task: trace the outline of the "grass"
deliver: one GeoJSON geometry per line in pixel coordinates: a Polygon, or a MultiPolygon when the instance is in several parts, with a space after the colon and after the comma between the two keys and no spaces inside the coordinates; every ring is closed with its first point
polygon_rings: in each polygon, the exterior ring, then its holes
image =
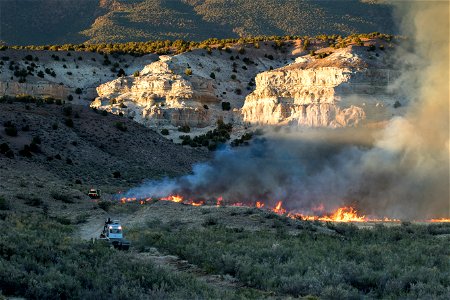
{"type": "Polygon", "coordinates": [[[136,257],[133,253],[117,251],[100,242],[95,243],[79,240],[72,225],[67,225],[63,222],[36,214],[23,214],[3,212],[0,216],[0,225],[2,229],[2,237],[0,241],[0,294],[31,299],[195,299],[234,298],[233,294],[212,288],[189,274],[173,272],[157,266],[150,261],[136,257]]]}
{"type": "Polygon", "coordinates": [[[143,230],[129,232],[128,237],[133,240],[136,247],[152,246],[178,256],[200,266],[209,273],[231,275],[247,286],[279,295],[297,297],[311,295],[327,299],[368,298],[448,298],[450,294],[450,255],[449,238],[436,237],[437,234],[450,234],[450,225],[408,225],[393,227],[377,226],[372,229],[359,229],[349,224],[327,225],[335,234],[321,233],[308,222],[299,225],[295,235],[287,233],[293,230],[291,222],[276,221],[275,230],[266,229],[256,232],[235,229],[206,222],[210,225],[195,229],[181,226],[174,228],[161,223],[156,223],[143,230]]]}

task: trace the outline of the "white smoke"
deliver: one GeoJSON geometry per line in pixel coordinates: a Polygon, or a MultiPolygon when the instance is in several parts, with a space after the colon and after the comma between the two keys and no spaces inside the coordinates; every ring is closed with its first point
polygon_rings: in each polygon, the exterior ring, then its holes
{"type": "Polygon", "coordinates": [[[331,210],[339,206],[351,204],[356,206],[366,214],[411,219],[435,217],[450,217],[449,134],[449,1],[396,1],[395,3],[402,30],[407,39],[397,52],[396,60],[404,74],[390,87],[392,91],[407,98],[410,106],[405,117],[393,119],[376,137],[374,141],[370,141],[371,133],[367,129],[327,130],[294,130],[289,133],[269,132],[264,138],[256,141],[249,147],[236,150],[229,149],[219,152],[211,162],[194,166],[193,174],[179,178],[147,183],[128,192],[126,196],[151,197],[161,197],[176,193],[197,199],[210,199],[222,196],[226,202],[238,202],[251,203],[262,201],[273,205],[280,199],[288,210],[300,210],[306,212],[320,203],[331,210]],[[361,138],[366,133],[370,138],[361,138]]]}

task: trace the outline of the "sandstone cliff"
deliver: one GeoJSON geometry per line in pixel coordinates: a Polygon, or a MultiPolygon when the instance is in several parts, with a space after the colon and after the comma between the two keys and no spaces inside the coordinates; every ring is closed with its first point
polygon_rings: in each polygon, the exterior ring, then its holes
{"type": "Polygon", "coordinates": [[[258,74],[256,78],[256,89],[248,96],[242,109],[243,118],[245,122],[263,125],[280,125],[287,124],[314,127],[336,127],[355,126],[365,122],[376,122],[389,119],[392,115],[401,112],[393,107],[395,98],[387,92],[387,86],[398,74],[387,65],[384,55],[379,55],[368,58],[368,54],[356,49],[349,48],[337,51],[325,58],[320,59],[314,58],[309,55],[297,59],[296,63],[279,69],[258,74]]]}

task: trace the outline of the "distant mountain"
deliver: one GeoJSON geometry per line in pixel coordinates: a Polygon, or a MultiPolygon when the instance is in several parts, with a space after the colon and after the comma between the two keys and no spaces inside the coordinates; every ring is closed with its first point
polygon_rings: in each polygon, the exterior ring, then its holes
{"type": "Polygon", "coordinates": [[[33,1],[21,0],[0,0],[0,40],[8,44],[28,45],[91,42],[119,42],[167,39],[203,40],[212,37],[223,38],[253,35],[315,35],[323,33],[347,35],[353,33],[381,32],[395,33],[391,6],[372,3],[366,0],[190,0],[37,0],[33,1]]]}

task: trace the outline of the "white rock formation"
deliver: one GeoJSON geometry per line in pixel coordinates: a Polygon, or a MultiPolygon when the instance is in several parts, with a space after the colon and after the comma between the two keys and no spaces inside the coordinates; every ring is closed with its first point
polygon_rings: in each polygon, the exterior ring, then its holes
{"type": "Polygon", "coordinates": [[[392,96],[387,93],[386,88],[391,77],[396,76],[396,72],[385,68],[381,62],[365,65],[365,61],[348,49],[343,49],[322,60],[306,57],[299,57],[294,64],[279,69],[258,74],[256,78],[256,90],[247,96],[242,111],[244,121],[249,123],[263,125],[282,125],[286,124],[313,127],[336,127],[355,126],[364,122],[374,122],[386,120],[394,113],[392,96]]]}

